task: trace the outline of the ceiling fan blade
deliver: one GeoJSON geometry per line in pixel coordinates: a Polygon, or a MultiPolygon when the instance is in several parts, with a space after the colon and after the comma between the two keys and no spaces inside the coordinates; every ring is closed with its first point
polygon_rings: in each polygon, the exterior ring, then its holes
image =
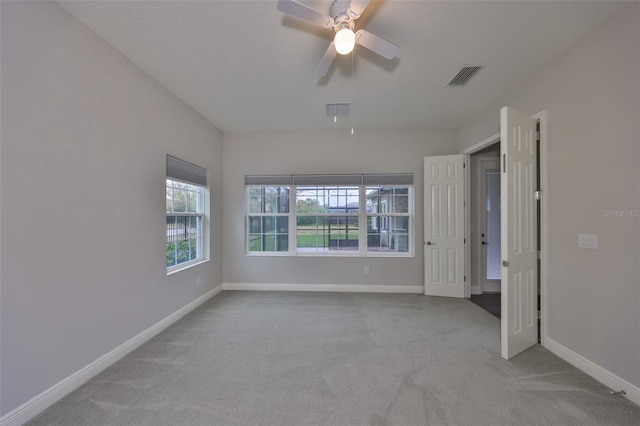
{"type": "Polygon", "coordinates": [[[368,5],[371,0],[352,0],[349,7],[348,11],[348,15],[354,20],[360,18],[360,17],[368,5]]]}
{"type": "Polygon", "coordinates": [[[315,75],[320,78],[325,76],[333,62],[337,54],[334,42],[332,41],[320,62],[320,63],[315,71],[315,75]]]}
{"type": "Polygon", "coordinates": [[[278,0],[277,9],[282,12],[287,14],[307,21],[327,28],[332,27],[334,23],[332,18],[328,16],[294,0],[278,0]]]}
{"type": "Polygon", "coordinates": [[[356,43],[389,60],[391,60],[398,52],[399,48],[400,47],[384,39],[362,29],[361,29],[356,32],[356,43]]]}

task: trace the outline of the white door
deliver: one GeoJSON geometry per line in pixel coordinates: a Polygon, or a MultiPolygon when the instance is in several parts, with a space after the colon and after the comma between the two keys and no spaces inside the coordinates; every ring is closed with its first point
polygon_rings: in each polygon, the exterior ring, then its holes
{"type": "Polygon", "coordinates": [[[501,212],[501,251],[502,263],[501,302],[501,353],[503,358],[509,359],[537,343],[538,324],[537,316],[537,217],[535,193],[536,189],[536,124],[533,118],[505,106],[500,112],[501,146],[501,212]]]}
{"type": "Polygon", "coordinates": [[[465,298],[465,283],[464,272],[465,264],[464,253],[464,167],[463,154],[446,156],[424,157],[424,208],[425,214],[424,235],[425,295],[465,298]]]}

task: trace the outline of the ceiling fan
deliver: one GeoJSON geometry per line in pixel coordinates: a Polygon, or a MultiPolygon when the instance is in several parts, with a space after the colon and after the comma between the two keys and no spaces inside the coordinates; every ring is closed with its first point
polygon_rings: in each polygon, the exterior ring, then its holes
{"type": "Polygon", "coordinates": [[[354,34],[355,22],[360,17],[371,0],[334,0],[330,10],[331,17],[294,0],[278,0],[277,9],[282,12],[287,14],[327,28],[333,28],[335,36],[321,60],[315,72],[316,77],[325,76],[338,53],[344,55],[349,54],[357,43],[390,61],[397,53],[400,47],[363,29],[359,29],[354,34]]]}

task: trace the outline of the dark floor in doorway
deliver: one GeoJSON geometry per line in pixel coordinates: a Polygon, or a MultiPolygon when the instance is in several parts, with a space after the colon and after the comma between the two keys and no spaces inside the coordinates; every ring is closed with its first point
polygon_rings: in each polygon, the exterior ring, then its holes
{"type": "Polygon", "coordinates": [[[484,293],[477,295],[471,295],[470,301],[474,303],[484,309],[498,318],[501,318],[501,293],[484,293]]]}

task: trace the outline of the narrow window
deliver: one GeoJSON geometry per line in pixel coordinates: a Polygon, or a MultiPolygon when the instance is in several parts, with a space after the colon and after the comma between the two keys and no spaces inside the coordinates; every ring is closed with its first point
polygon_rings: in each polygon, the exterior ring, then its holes
{"type": "Polygon", "coordinates": [[[369,252],[387,253],[391,252],[400,253],[408,253],[410,249],[411,226],[410,187],[406,186],[367,186],[366,191],[367,215],[367,248],[369,252]]]}
{"type": "Polygon", "coordinates": [[[287,252],[289,248],[289,206],[290,188],[286,186],[248,186],[248,252],[287,252]]]}
{"type": "Polygon", "coordinates": [[[200,262],[205,259],[205,243],[204,232],[206,212],[205,203],[207,185],[205,169],[167,155],[166,192],[166,262],[167,272],[173,272],[200,262]]]}

